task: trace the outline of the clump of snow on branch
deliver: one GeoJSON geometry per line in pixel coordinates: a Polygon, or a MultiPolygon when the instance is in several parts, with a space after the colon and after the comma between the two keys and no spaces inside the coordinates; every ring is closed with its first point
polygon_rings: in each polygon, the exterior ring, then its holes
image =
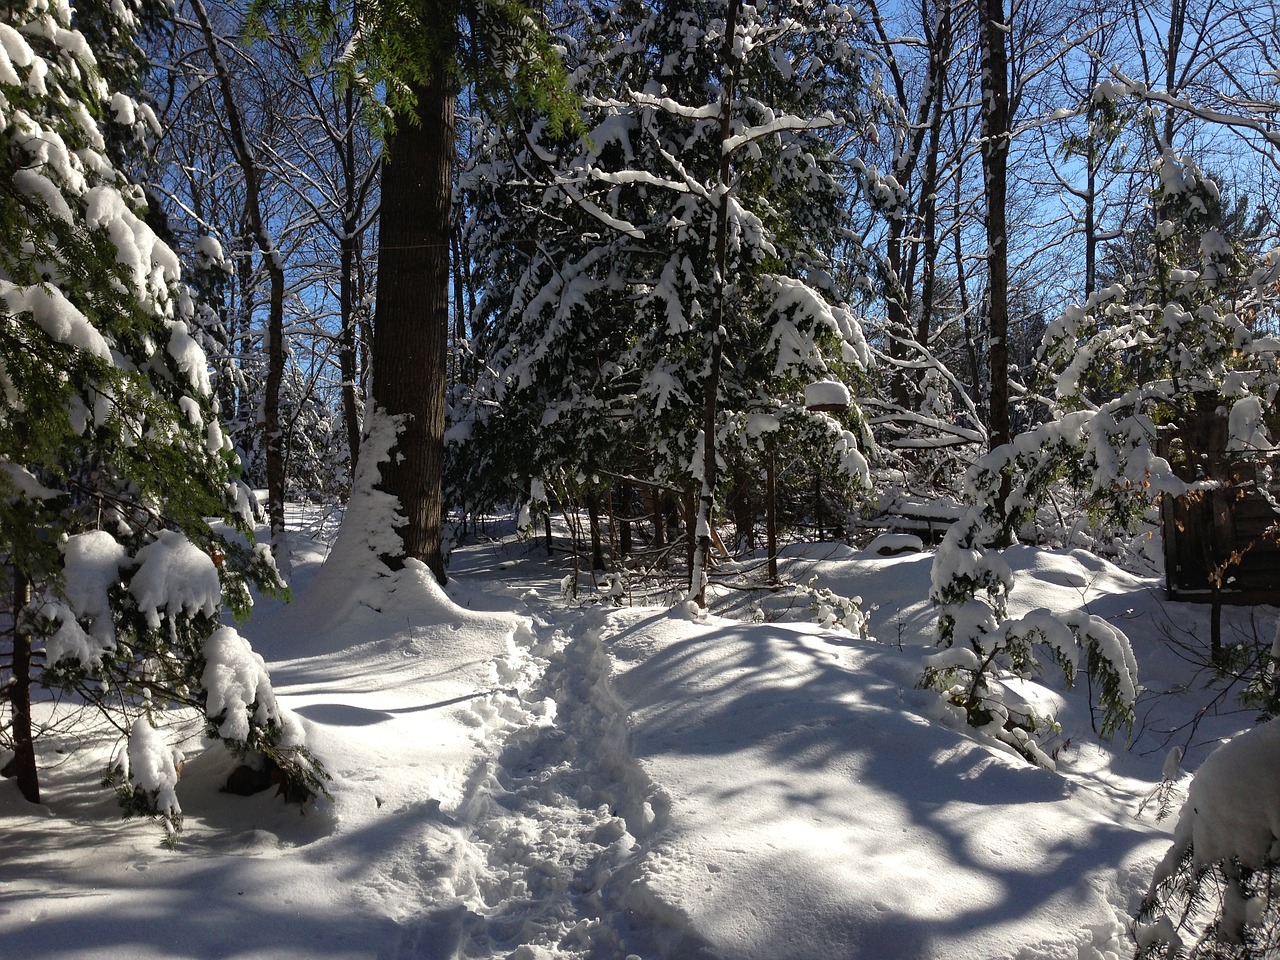
{"type": "Polygon", "coordinates": [[[279,722],[280,714],[264,661],[232,627],[221,627],[205,641],[203,651],[206,664],[202,680],[206,693],[206,715],[223,739],[248,743],[252,723],[261,726],[279,722]]]}
{"type": "Polygon", "coordinates": [[[180,531],[164,530],[137,553],[138,568],[130,580],[129,588],[150,629],[159,628],[163,614],[171,617],[196,614],[213,617],[222,602],[222,590],[217,567],[210,556],[196,546],[180,531]]]}
{"type": "Polygon", "coordinates": [[[1272,895],[1280,861],[1280,724],[1266,721],[1215,750],[1197,769],[1175,828],[1172,845],[1154,872],[1152,883],[1139,911],[1138,957],[1182,956],[1183,936],[1196,944],[1189,956],[1220,956],[1219,952],[1245,949],[1250,952],[1230,955],[1271,956],[1280,945],[1277,935],[1277,914],[1272,895]]]}

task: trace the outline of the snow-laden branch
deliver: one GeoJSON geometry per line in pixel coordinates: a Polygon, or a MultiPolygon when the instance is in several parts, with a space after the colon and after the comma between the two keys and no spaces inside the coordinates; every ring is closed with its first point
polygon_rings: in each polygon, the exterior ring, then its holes
{"type": "Polygon", "coordinates": [[[690,119],[716,119],[719,115],[720,107],[718,103],[712,103],[697,107],[686,106],[668,97],[661,97],[639,93],[628,93],[627,99],[585,97],[582,102],[587,106],[608,109],[617,109],[630,110],[637,106],[650,107],[677,116],[690,119]]]}
{"type": "Polygon", "coordinates": [[[833,116],[805,119],[788,115],[760,125],[745,128],[741,133],[733,135],[722,141],[722,153],[731,154],[746,143],[783,131],[805,131],[830,128],[841,125],[842,121],[833,116]]]}
{"type": "MultiPolygon", "coordinates": [[[[1227,113],[1216,109],[1195,104],[1187,97],[1180,97],[1166,90],[1151,89],[1145,84],[1130,77],[1116,64],[1107,64],[1104,66],[1117,83],[1100,89],[1102,96],[1119,96],[1126,95],[1181,111],[1190,116],[1226,127],[1237,132],[1247,131],[1260,135],[1271,147],[1280,147],[1280,130],[1274,129],[1271,123],[1254,117],[1227,113]]],[[[1280,167],[1280,156],[1274,153],[1265,153],[1272,166],[1280,167]]],[[[1280,102],[1270,104],[1273,114],[1280,114],[1280,102]]]]}
{"type": "Polygon", "coordinates": [[[592,179],[615,185],[640,184],[657,187],[681,193],[689,193],[693,192],[688,182],[682,182],[665,178],[640,170],[630,170],[614,172],[603,171],[597,168],[592,168],[589,173],[592,179]]]}

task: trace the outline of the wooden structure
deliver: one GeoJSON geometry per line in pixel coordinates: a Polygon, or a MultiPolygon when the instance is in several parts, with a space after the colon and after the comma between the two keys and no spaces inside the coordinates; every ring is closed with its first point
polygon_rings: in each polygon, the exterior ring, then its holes
{"type": "Polygon", "coordinates": [[[1214,394],[1198,397],[1196,406],[1175,429],[1176,449],[1166,440],[1160,452],[1169,459],[1181,480],[1218,480],[1218,488],[1178,498],[1163,497],[1161,503],[1167,594],[1170,600],[1236,604],[1280,604],[1280,451],[1227,453],[1229,433],[1225,403],[1214,394]]]}

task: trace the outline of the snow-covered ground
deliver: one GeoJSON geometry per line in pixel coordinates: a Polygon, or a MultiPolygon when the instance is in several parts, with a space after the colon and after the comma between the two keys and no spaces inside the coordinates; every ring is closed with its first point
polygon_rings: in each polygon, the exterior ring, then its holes
{"type": "MultiPolygon", "coordinates": [[[[837,545],[792,545],[783,560],[786,577],[865,598],[873,642],[814,624],[807,599],[793,592],[721,591],[714,616],[693,619],[682,606],[612,606],[587,582],[575,601],[562,596],[565,558],[501,537],[455,551],[447,597],[420,568],[373,589],[365,572],[337,562],[317,574],[333,525],[309,514],[295,537],[295,604],[263,604],[243,631],[269,662],[280,701],[303,718],[310,744],[334,776],[331,796],[300,810],[267,793],[245,798],[217,792],[232,762],[191,739],[179,793],[186,819],[177,850],[166,850],[154,825],[119,819],[112,794],[95,785],[111,755],[105,739],[67,706],[44,708],[55,729],[42,740],[45,805],[26,805],[10,782],[0,782],[0,958],[21,958],[555,958],[868,958],[1119,958],[1131,954],[1125,923],[1169,844],[1172,825],[1138,809],[1157,783],[1169,746],[1187,744],[1189,767],[1252,719],[1201,686],[1185,645],[1207,642],[1207,609],[1162,602],[1158,582],[1131,576],[1090,555],[1015,547],[1007,555],[1017,577],[1009,611],[1086,609],[1122,627],[1133,640],[1145,691],[1132,749],[1096,744],[1085,689],[1036,691],[1058,703],[1063,735],[1050,743],[1060,770],[1050,774],[946,724],[935,694],[914,687],[932,639],[928,553],[887,558],[837,545]]],[[[1273,611],[1234,610],[1235,630],[1272,632],[1273,611]]]]}

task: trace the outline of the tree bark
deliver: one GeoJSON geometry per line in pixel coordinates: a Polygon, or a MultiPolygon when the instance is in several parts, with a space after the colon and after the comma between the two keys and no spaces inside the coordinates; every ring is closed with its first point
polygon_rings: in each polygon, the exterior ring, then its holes
{"type": "Polygon", "coordinates": [[[604,557],[600,521],[600,500],[598,492],[592,491],[587,496],[591,558],[591,567],[593,571],[602,571],[607,569],[604,557]]]}
{"type": "MultiPolygon", "coordinates": [[[[1002,0],[982,0],[982,125],[983,129],[982,152],[985,185],[988,281],[988,354],[990,389],[988,424],[990,447],[994,449],[1010,441],[1008,314],[1007,165],[1011,127],[1006,40],[1007,24],[1002,0]]],[[[1000,488],[1000,514],[1004,515],[1010,484],[1006,474],[1000,488]]]]}
{"type": "Polygon", "coordinates": [[[720,132],[721,155],[716,189],[717,201],[714,258],[713,299],[708,326],[710,355],[704,393],[703,418],[703,455],[701,492],[696,522],[691,533],[695,546],[690,565],[690,596],[701,608],[706,606],[705,588],[712,547],[711,528],[717,479],[716,432],[724,339],[723,322],[727,287],[729,206],[731,155],[726,148],[731,134],[732,109],[737,77],[738,60],[734,50],[734,41],[741,0],[729,0],[722,57],[720,132]]]}
{"type": "Polygon", "coordinates": [[[355,476],[358,460],[361,431],[357,385],[357,342],[355,309],[357,242],[360,207],[358,203],[355,133],[356,109],[354,89],[347,89],[344,100],[346,128],[341,144],[341,156],[345,202],[340,243],[340,325],[338,346],[343,416],[349,449],[351,479],[355,476]]]}
{"type": "Polygon", "coordinates": [[[949,61],[952,43],[950,0],[943,0],[939,5],[936,29],[930,37],[930,58],[931,110],[925,158],[925,168],[921,184],[921,203],[923,218],[923,241],[921,306],[916,329],[916,339],[921,347],[927,347],[931,336],[935,297],[936,270],[939,251],[937,236],[937,218],[939,175],[939,157],[949,61]]]}
{"type": "Polygon", "coordinates": [[[15,568],[13,572],[13,595],[12,602],[13,624],[13,677],[8,693],[12,727],[12,738],[15,755],[12,762],[13,774],[17,785],[24,798],[33,803],[40,803],[40,792],[31,715],[31,681],[32,653],[31,636],[21,625],[21,613],[29,600],[29,585],[25,576],[15,568]]]}
{"type": "Polygon", "coordinates": [[[620,483],[619,494],[620,507],[614,515],[619,524],[619,555],[624,558],[630,556],[633,551],[632,537],[633,505],[635,499],[633,485],[625,480],[620,483]]]}
{"type": "Polygon", "coordinates": [[[777,496],[776,451],[774,438],[770,437],[765,440],[767,447],[766,462],[766,537],[769,581],[776,583],[778,579],[777,513],[778,509],[777,496]]]}
{"type": "Polygon", "coordinates": [[[456,97],[454,83],[442,52],[431,66],[429,82],[413,86],[417,102],[417,117],[397,117],[397,130],[390,139],[383,167],[376,311],[373,340],[373,399],[378,408],[399,419],[401,429],[392,458],[381,465],[380,490],[396,497],[406,521],[398,530],[403,546],[399,554],[382,558],[394,570],[411,558],[425,563],[442,584],[446,578],[441,542],[447,347],[449,319],[449,242],[456,97]]]}

